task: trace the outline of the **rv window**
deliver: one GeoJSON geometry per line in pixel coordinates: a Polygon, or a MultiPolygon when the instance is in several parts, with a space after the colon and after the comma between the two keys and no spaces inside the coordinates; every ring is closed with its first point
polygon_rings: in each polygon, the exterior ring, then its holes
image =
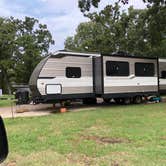
{"type": "Polygon", "coordinates": [[[154,65],[153,63],[144,63],[139,62],[135,63],[135,76],[154,76],[155,72],[154,65]]]}
{"type": "Polygon", "coordinates": [[[109,76],[129,76],[129,64],[128,62],[116,61],[107,61],[106,64],[106,75],[109,76]]]}
{"type": "Polygon", "coordinates": [[[161,78],[166,79],[166,71],[161,71],[161,78]]]}
{"type": "Polygon", "coordinates": [[[66,77],[69,78],[80,78],[81,76],[81,68],[79,67],[67,67],[66,70],[66,77]]]}

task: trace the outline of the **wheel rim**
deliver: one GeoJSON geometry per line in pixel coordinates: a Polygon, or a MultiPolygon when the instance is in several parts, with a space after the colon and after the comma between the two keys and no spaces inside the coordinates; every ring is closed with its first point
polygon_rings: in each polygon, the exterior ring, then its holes
{"type": "Polygon", "coordinates": [[[142,100],[141,97],[142,96],[136,96],[135,98],[135,102],[136,104],[140,104],[142,100]]]}

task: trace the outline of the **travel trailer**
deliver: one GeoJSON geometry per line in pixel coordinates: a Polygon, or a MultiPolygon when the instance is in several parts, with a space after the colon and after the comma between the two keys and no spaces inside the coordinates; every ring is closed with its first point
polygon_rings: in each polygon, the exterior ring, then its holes
{"type": "Polygon", "coordinates": [[[66,51],[58,51],[55,53],[50,55],[44,59],[37,65],[32,74],[30,80],[29,84],[32,94],[33,101],[36,103],[53,103],[68,100],[82,99],[84,103],[95,103],[97,97],[102,97],[106,103],[113,99],[118,103],[123,102],[127,104],[131,102],[137,103],[141,102],[143,96],[158,95],[159,90],[158,67],[158,58],[150,58],[130,56],[125,56],[117,54],[100,54],[82,53],[66,51]]]}
{"type": "Polygon", "coordinates": [[[56,102],[61,100],[74,99],[85,99],[89,98],[91,99],[95,99],[95,94],[93,88],[93,57],[101,56],[98,54],[76,53],[72,52],[59,51],[54,54],[52,54],[47,57],[40,62],[35,69],[32,74],[29,85],[32,92],[32,96],[36,103],[37,102],[56,102]]]}
{"type": "Polygon", "coordinates": [[[159,81],[161,82],[159,82],[160,88],[160,94],[166,94],[166,59],[159,59],[159,79],[160,77],[159,81]]]}
{"type": "Polygon", "coordinates": [[[107,55],[101,55],[101,57],[96,57],[94,61],[96,61],[94,69],[95,69],[95,76],[98,77],[99,72],[97,70],[101,69],[100,74],[101,78],[100,79],[100,83],[98,78],[96,79],[95,77],[95,86],[96,90],[95,94],[102,97],[105,101],[106,102],[111,100],[109,99],[113,99],[118,103],[125,102],[123,103],[129,104],[130,102],[139,103],[141,102],[143,96],[159,95],[158,94],[158,89],[159,91],[158,82],[158,65],[157,58],[151,58],[128,56],[119,55],[117,54],[111,55],[105,54],[107,55]],[[100,66],[99,68],[96,66],[100,66]]]}

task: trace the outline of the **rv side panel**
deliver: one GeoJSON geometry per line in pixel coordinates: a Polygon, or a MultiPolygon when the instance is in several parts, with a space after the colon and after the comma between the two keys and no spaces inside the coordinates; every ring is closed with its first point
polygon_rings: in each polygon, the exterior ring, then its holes
{"type": "MultiPolygon", "coordinates": [[[[157,63],[157,59],[138,58],[130,57],[107,56],[103,56],[103,65],[104,85],[104,94],[124,94],[124,93],[128,94],[133,93],[131,94],[138,93],[145,93],[143,94],[150,93],[158,93],[158,74],[157,63]],[[147,76],[143,76],[141,72],[145,72],[142,70],[147,70],[145,69],[141,69],[145,66],[146,68],[146,65],[153,69],[155,73],[149,73],[151,74],[147,76]],[[136,69],[138,73],[138,75],[136,75],[136,69]]],[[[151,69],[150,70],[149,72],[151,72],[151,69]]]]}
{"type": "Polygon", "coordinates": [[[166,59],[159,59],[159,76],[160,80],[159,78],[160,84],[160,93],[162,94],[166,94],[166,59]]]}
{"type": "Polygon", "coordinates": [[[67,94],[74,94],[93,93],[93,89],[92,64],[92,57],[71,56],[63,56],[58,58],[54,57],[50,57],[43,67],[41,71],[37,82],[39,91],[40,91],[41,95],[56,94],[66,95],[67,94]],[[52,89],[57,89],[57,92],[52,91],[52,94],[50,88],[52,87],[52,89]],[[71,76],[72,72],[76,72],[76,77],[75,75],[71,76]],[[49,90],[48,92],[46,91],[49,90]]]}

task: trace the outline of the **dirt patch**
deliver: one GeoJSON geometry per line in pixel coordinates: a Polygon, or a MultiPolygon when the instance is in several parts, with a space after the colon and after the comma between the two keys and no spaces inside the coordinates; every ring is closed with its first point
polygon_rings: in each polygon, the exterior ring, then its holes
{"type": "Polygon", "coordinates": [[[8,163],[7,162],[7,166],[16,166],[16,161],[12,161],[8,163]]]}
{"type": "Polygon", "coordinates": [[[92,165],[92,159],[89,157],[83,154],[79,155],[78,154],[74,154],[70,153],[71,154],[67,154],[66,157],[67,160],[70,164],[75,165],[76,165],[77,162],[79,165],[83,165],[90,166],[92,165]]]}
{"type": "Polygon", "coordinates": [[[166,140],[166,136],[163,136],[159,138],[162,140],[166,140]]]}
{"type": "Polygon", "coordinates": [[[111,163],[111,166],[119,166],[118,162],[115,161],[111,163]]]}
{"type": "Polygon", "coordinates": [[[29,110],[27,109],[18,109],[14,112],[19,113],[29,112],[29,110]]]}
{"type": "Polygon", "coordinates": [[[57,111],[51,107],[53,106],[49,104],[44,104],[32,105],[28,104],[30,105],[24,105],[9,107],[4,107],[0,108],[0,115],[4,118],[8,118],[23,117],[40,116],[48,115],[55,111],[57,111]]]}
{"type": "Polygon", "coordinates": [[[104,137],[94,136],[81,136],[82,139],[87,140],[92,140],[96,142],[96,143],[105,144],[115,144],[123,143],[127,143],[131,142],[127,139],[117,138],[104,137]]]}

